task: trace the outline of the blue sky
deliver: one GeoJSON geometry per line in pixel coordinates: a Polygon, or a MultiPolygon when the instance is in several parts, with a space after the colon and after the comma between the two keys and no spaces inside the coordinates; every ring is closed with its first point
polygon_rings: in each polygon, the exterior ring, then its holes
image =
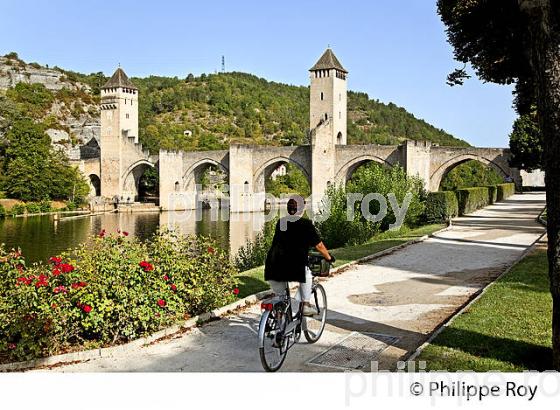
{"type": "Polygon", "coordinates": [[[506,147],[515,115],[512,105],[511,87],[483,83],[474,77],[461,87],[450,87],[445,84],[446,75],[460,64],[453,61],[452,49],[446,41],[444,28],[436,13],[435,0],[303,1],[197,1],[161,0],[157,2],[126,1],[0,0],[0,55],[15,50],[22,59],[87,73],[101,71],[111,75],[119,62],[130,76],[164,75],[184,77],[189,73],[213,72],[220,69],[221,56],[225,54],[227,70],[248,72],[275,81],[300,85],[308,85],[308,70],[329,44],[349,72],[349,89],[366,92],[373,98],[403,106],[416,116],[477,146],[506,147]]]}

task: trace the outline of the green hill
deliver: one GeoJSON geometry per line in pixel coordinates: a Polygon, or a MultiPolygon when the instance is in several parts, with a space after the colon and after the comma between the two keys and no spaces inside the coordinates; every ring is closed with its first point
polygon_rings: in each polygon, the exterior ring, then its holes
{"type": "MultiPolygon", "coordinates": [[[[153,76],[145,78],[131,78],[139,89],[140,141],[153,153],[160,149],[205,150],[227,148],[231,142],[276,145],[295,145],[308,143],[307,136],[309,109],[309,88],[272,82],[246,73],[231,72],[194,77],[191,73],[185,78],[153,76]],[[184,135],[188,129],[193,135],[184,135]]],[[[392,103],[386,104],[370,99],[366,93],[349,92],[348,105],[348,138],[350,144],[397,144],[407,139],[431,141],[440,145],[455,146],[468,146],[466,142],[436,128],[392,103]]],[[[61,73],[60,84],[67,84],[71,92],[45,90],[53,94],[53,107],[63,95],[65,104],[76,115],[76,107],[98,122],[98,110],[83,109],[87,95],[91,97],[86,103],[99,102],[99,88],[107,79],[101,72],[85,75],[54,67],[49,69],[51,78],[54,70],[61,73]],[[74,104],[70,101],[73,95],[80,98],[79,104],[74,104]]],[[[26,64],[13,53],[11,66],[21,70],[41,68],[37,63],[26,64]]]]}

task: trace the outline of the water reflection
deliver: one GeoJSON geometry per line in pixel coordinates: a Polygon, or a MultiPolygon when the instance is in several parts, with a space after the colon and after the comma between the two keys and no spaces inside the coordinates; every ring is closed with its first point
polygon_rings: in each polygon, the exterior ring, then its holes
{"type": "Polygon", "coordinates": [[[198,218],[195,211],[184,213],[173,212],[130,214],[131,213],[107,214],[92,217],[68,218],[62,217],[58,220],[51,216],[0,219],[0,243],[5,243],[7,248],[20,247],[29,262],[46,260],[51,256],[78,245],[104,229],[109,233],[115,233],[119,230],[128,232],[130,236],[134,236],[143,240],[149,237],[161,226],[171,227],[184,234],[195,234],[209,236],[215,239],[222,248],[228,250],[232,255],[249,240],[252,240],[265,224],[265,213],[226,214],[210,210],[199,210],[198,218]]]}

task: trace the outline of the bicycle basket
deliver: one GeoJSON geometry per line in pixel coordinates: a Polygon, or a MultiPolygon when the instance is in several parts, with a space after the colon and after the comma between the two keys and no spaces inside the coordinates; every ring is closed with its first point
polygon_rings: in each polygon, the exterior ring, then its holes
{"type": "Polygon", "coordinates": [[[310,269],[313,276],[324,277],[329,276],[330,270],[330,265],[322,256],[318,254],[314,254],[310,253],[308,260],[308,265],[310,269]]]}

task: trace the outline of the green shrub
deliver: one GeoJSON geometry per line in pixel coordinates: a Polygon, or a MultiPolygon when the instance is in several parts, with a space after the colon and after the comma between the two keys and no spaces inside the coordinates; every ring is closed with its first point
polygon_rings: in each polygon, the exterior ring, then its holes
{"type": "Polygon", "coordinates": [[[26,211],[26,206],[23,204],[14,204],[10,210],[10,215],[14,216],[19,215],[23,215],[26,211]]]}
{"type": "Polygon", "coordinates": [[[482,208],[489,204],[489,191],[488,187],[474,187],[470,188],[466,188],[455,191],[457,196],[459,208],[459,214],[462,215],[470,213],[482,208]]]}
{"type": "Polygon", "coordinates": [[[267,254],[271,246],[274,235],[277,219],[266,223],[261,232],[259,232],[254,240],[248,242],[237,251],[234,262],[235,267],[240,271],[245,271],[265,264],[267,254]]]}
{"type": "Polygon", "coordinates": [[[0,359],[21,360],[55,354],[65,351],[123,343],[156,331],[184,319],[226,304],[235,300],[236,272],[229,260],[227,253],[216,248],[214,241],[201,237],[183,237],[167,231],[157,234],[145,243],[125,237],[125,233],[115,236],[100,235],[59,258],[51,258],[50,265],[39,264],[28,267],[20,252],[6,252],[0,247],[0,257],[3,261],[0,265],[0,359]]]}
{"type": "Polygon", "coordinates": [[[497,186],[493,185],[489,185],[491,186],[487,186],[487,187],[489,191],[489,204],[495,204],[493,203],[497,202],[497,186]]]}
{"type": "Polygon", "coordinates": [[[515,194],[515,184],[513,183],[506,183],[502,184],[499,184],[495,187],[497,187],[497,201],[500,201],[506,199],[510,196],[514,194],[515,194]]]}
{"type": "MultiPolygon", "coordinates": [[[[396,166],[388,168],[375,163],[371,163],[364,166],[359,167],[345,187],[331,187],[327,192],[327,197],[330,202],[330,218],[316,224],[323,240],[328,247],[337,247],[349,244],[359,244],[365,242],[377,233],[388,230],[390,225],[395,223],[396,218],[391,205],[387,209],[387,215],[381,221],[371,222],[362,217],[359,200],[354,205],[354,220],[347,221],[347,193],[355,193],[365,196],[371,193],[379,193],[386,198],[393,193],[400,207],[403,203],[405,198],[409,192],[412,196],[403,224],[410,226],[414,226],[420,223],[425,211],[425,194],[422,179],[408,176],[402,167],[396,166]]],[[[378,214],[380,205],[376,200],[370,202],[369,212],[373,215],[378,214]]]]}
{"type": "Polygon", "coordinates": [[[25,205],[28,214],[34,214],[41,213],[41,207],[39,203],[34,202],[30,202],[25,205]]]}
{"type": "Polygon", "coordinates": [[[452,218],[458,216],[458,202],[456,194],[451,191],[442,191],[438,192],[432,192],[427,195],[425,216],[428,223],[435,223],[446,222],[452,218]]]}
{"type": "Polygon", "coordinates": [[[6,213],[6,211],[3,205],[0,204],[0,218],[5,217],[6,213]]]}

